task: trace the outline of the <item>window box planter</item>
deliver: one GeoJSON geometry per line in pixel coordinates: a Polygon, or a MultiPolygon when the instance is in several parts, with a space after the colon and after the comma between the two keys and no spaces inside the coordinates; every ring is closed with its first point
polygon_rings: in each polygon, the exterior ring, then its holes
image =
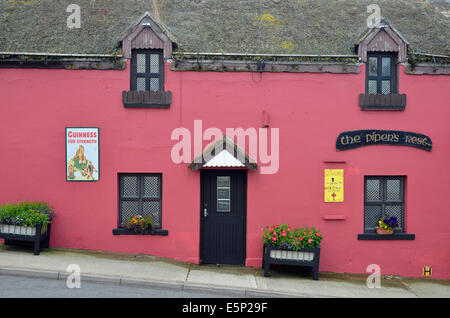
{"type": "Polygon", "coordinates": [[[265,244],[264,246],[263,259],[264,277],[270,277],[269,269],[271,264],[287,265],[296,266],[305,266],[313,268],[313,279],[318,280],[319,265],[320,255],[320,248],[307,248],[301,249],[297,251],[286,250],[276,246],[265,244]]]}
{"type": "Polygon", "coordinates": [[[45,248],[49,248],[50,234],[51,224],[47,224],[43,225],[39,224],[35,227],[31,227],[15,225],[0,224],[0,238],[5,239],[5,244],[9,244],[19,242],[32,242],[34,245],[34,255],[39,255],[41,246],[45,248]]]}
{"type": "Polygon", "coordinates": [[[139,91],[134,90],[130,91],[122,91],[122,100],[124,107],[129,108],[169,108],[171,104],[172,99],[172,95],[171,91],[139,91]]]}
{"type": "Polygon", "coordinates": [[[377,227],[376,229],[376,233],[379,235],[392,235],[394,231],[392,230],[387,230],[383,228],[377,227]]]}
{"type": "Polygon", "coordinates": [[[137,233],[133,231],[129,230],[125,228],[117,228],[112,230],[113,235],[146,235],[167,236],[168,234],[168,230],[160,229],[153,229],[150,231],[145,232],[147,233],[137,233]]]}
{"type": "Polygon", "coordinates": [[[359,94],[359,103],[361,110],[398,110],[400,111],[405,110],[406,104],[406,94],[359,94]]]}

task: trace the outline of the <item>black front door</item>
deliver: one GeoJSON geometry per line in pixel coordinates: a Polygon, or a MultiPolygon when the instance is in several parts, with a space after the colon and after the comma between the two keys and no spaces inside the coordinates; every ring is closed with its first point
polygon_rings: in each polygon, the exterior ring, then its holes
{"type": "Polygon", "coordinates": [[[246,190],[247,180],[246,175],[247,171],[243,170],[201,170],[201,211],[200,258],[203,263],[216,264],[240,264],[244,265],[245,261],[246,216],[246,190]]]}

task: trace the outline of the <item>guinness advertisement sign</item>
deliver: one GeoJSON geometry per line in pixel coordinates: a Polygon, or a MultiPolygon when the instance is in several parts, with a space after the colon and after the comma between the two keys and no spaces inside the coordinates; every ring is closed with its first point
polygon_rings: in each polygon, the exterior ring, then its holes
{"type": "Polygon", "coordinates": [[[336,150],[346,150],[356,148],[363,146],[384,144],[391,145],[408,146],[430,151],[432,150],[432,142],[429,136],[411,132],[384,130],[358,130],[343,132],[338,136],[336,143],[336,150]]]}

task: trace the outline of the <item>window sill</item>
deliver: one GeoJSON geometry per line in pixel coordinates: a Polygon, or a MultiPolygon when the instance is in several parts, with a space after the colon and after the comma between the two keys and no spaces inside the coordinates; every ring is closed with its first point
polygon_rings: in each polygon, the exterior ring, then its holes
{"type": "Polygon", "coordinates": [[[358,234],[358,240],[415,240],[415,234],[401,233],[395,233],[387,235],[381,235],[374,233],[365,233],[361,234],[358,234]]]}
{"type": "Polygon", "coordinates": [[[171,91],[122,91],[122,100],[124,107],[129,108],[169,108],[171,104],[172,95],[171,91]]]}
{"type": "Polygon", "coordinates": [[[359,94],[359,103],[361,110],[404,110],[406,106],[406,94],[389,94],[385,95],[381,94],[359,94]]]}
{"type": "Polygon", "coordinates": [[[149,233],[144,234],[136,233],[132,231],[122,228],[117,228],[112,230],[114,236],[115,235],[150,235],[167,236],[168,234],[168,230],[160,229],[155,229],[153,230],[149,233]]]}

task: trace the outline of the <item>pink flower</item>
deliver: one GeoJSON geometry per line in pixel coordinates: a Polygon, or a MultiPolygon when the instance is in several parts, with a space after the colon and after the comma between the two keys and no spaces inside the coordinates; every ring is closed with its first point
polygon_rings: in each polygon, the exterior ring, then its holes
{"type": "Polygon", "coordinates": [[[272,240],[275,241],[278,239],[275,237],[273,237],[272,240]]]}
{"type": "Polygon", "coordinates": [[[303,239],[303,237],[299,237],[299,241],[302,241],[303,239]]]}
{"type": "Polygon", "coordinates": [[[273,230],[272,228],[267,231],[271,232],[273,231],[273,230]]]}
{"type": "Polygon", "coordinates": [[[284,238],[286,236],[286,232],[284,231],[283,230],[281,234],[284,238]]]}
{"type": "Polygon", "coordinates": [[[320,237],[320,233],[316,233],[316,236],[319,237],[320,237]]]}
{"type": "Polygon", "coordinates": [[[310,235],[314,232],[311,231],[307,234],[310,235]]]}
{"type": "Polygon", "coordinates": [[[308,243],[311,243],[312,241],[311,237],[310,239],[309,237],[308,243]]]}

